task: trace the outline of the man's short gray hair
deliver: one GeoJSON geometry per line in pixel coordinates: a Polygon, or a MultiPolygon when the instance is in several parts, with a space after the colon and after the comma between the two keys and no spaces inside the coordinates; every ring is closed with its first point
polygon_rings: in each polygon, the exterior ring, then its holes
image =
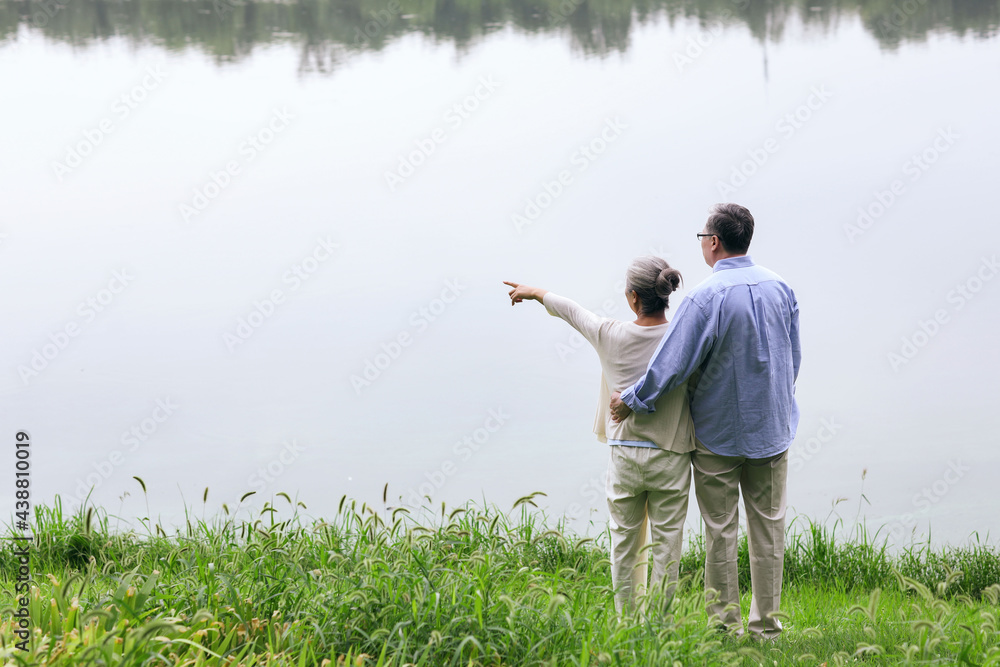
{"type": "Polygon", "coordinates": [[[749,247],[754,229],[754,220],[748,209],[735,203],[722,203],[714,205],[710,210],[705,228],[707,232],[717,235],[726,251],[731,253],[745,254],[749,247]]]}

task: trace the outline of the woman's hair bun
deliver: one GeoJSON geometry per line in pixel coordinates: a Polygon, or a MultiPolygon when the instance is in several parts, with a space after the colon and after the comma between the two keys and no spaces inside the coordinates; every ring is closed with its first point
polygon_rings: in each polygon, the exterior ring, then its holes
{"type": "Polygon", "coordinates": [[[636,292],[641,302],[643,313],[647,314],[660,312],[669,307],[669,296],[678,288],[682,281],[680,272],[672,267],[661,257],[650,255],[634,259],[626,272],[626,282],[627,290],[636,292]]]}
{"type": "Polygon", "coordinates": [[[669,267],[662,270],[657,278],[655,287],[657,296],[665,300],[681,285],[681,275],[679,271],[669,267]]]}

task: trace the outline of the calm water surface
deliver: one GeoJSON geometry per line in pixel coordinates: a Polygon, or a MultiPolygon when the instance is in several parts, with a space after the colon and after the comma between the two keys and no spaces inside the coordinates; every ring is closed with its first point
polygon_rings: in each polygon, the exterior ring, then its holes
{"type": "MultiPolygon", "coordinates": [[[[556,2],[417,5],[405,2],[74,2],[0,2],[0,79],[4,84],[0,237],[3,433],[32,433],[34,501],[78,504],[93,484],[92,501],[128,518],[147,513],[135,475],[146,480],[151,511],[166,521],[183,521],[183,502],[199,510],[206,485],[209,513],[253,490],[252,508],[285,490],[317,515],[334,513],[342,494],[381,506],[386,482],[391,506],[428,493],[436,504],[484,500],[506,507],[529,491],[546,491],[539,506],[592,535],[607,521],[602,486],[608,451],[591,433],[600,373],[597,357],[537,303],[510,307],[502,279],[544,286],[609,316],[629,316],[620,281],[631,258],[652,252],[666,257],[692,287],[710,274],[694,237],[713,202],[745,203],[758,220],[751,255],[793,285],[801,306],[803,365],[796,392],[803,415],[792,453],[788,498],[794,512],[818,519],[859,516],[905,543],[913,533],[955,543],[997,533],[999,291],[995,189],[1000,173],[998,2],[988,2],[556,2]]],[[[12,493],[3,493],[0,511],[13,510],[12,493]]],[[[693,497],[688,525],[699,525],[693,497]]]]}

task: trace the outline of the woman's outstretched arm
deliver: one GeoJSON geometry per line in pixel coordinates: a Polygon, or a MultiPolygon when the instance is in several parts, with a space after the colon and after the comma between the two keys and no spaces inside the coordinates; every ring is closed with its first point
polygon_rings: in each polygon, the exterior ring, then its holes
{"type": "Polygon", "coordinates": [[[525,299],[534,299],[543,304],[550,315],[557,316],[564,320],[580,333],[584,338],[600,352],[602,323],[608,319],[599,316],[581,306],[573,300],[561,296],[550,291],[506,281],[504,283],[514,288],[509,293],[513,305],[525,299]]]}
{"type": "Polygon", "coordinates": [[[507,281],[503,281],[503,283],[514,288],[509,293],[512,302],[512,306],[524,300],[535,300],[541,303],[545,294],[549,291],[540,288],[532,287],[507,281]]]}

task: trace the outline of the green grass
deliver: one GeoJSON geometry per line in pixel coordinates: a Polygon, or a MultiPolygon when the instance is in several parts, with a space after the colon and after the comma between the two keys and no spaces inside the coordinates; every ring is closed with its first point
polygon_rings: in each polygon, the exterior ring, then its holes
{"type": "MultiPolygon", "coordinates": [[[[140,530],[112,530],[107,512],[92,510],[65,517],[59,504],[36,507],[32,569],[36,585],[29,601],[34,634],[31,653],[15,650],[12,545],[6,540],[0,552],[1,658],[10,664],[187,665],[756,665],[935,664],[1000,665],[1000,552],[989,546],[933,549],[927,544],[894,554],[862,532],[853,540],[835,541],[832,531],[816,524],[789,531],[782,610],[785,632],[776,642],[763,645],[716,635],[703,611],[703,545],[695,538],[681,562],[681,582],[669,611],[618,619],[614,612],[605,535],[596,540],[576,538],[532,510],[532,495],[520,500],[510,512],[470,504],[415,521],[406,509],[377,509],[344,499],[333,519],[307,521],[287,495],[281,493],[278,507],[266,503],[257,521],[236,520],[227,507],[209,521],[189,518],[186,529],[169,535],[159,526],[142,521],[140,530]]],[[[750,607],[746,541],[739,550],[744,615],[750,607]]],[[[647,608],[661,608],[653,593],[647,608]]]]}

